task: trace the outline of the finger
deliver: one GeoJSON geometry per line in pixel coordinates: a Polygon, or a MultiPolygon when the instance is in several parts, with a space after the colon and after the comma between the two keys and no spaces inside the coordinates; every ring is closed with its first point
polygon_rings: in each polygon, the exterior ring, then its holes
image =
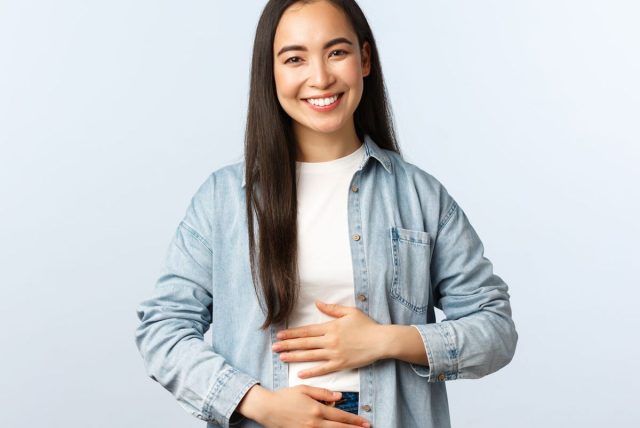
{"type": "Polygon", "coordinates": [[[327,363],[298,372],[298,377],[302,379],[319,376],[329,373],[331,373],[338,370],[338,368],[333,362],[329,361],[327,363]]]}
{"type": "Polygon", "coordinates": [[[294,362],[317,361],[325,361],[330,359],[327,351],[323,349],[317,349],[309,351],[295,351],[291,352],[281,353],[279,357],[280,357],[281,361],[288,362],[294,362]]]}
{"type": "Polygon", "coordinates": [[[366,427],[370,427],[370,425],[360,424],[347,424],[338,422],[326,421],[325,421],[323,426],[323,424],[319,425],[322,427],[333,428],[353,428],[357,427],[359,428],[366,427]]]}
{"type": "Polygon", "coordinates": [[[328,389],[324,388],[315,387],[307,385],[302,384],[297,386],[302,392],[310,397],[319,401],[334,401],[338,400],[342,398],[342,394],[338,391],[332,391],[328,389]]]}
{"type": "Polygon", "coordinates": [[[327,427],[339,427],[344,428],[348,427],[357,426],[362,427],[365,423],[369,423],[369,421],[362,417],[340,409],[334,407],[324,406],[322,408],[323,413],[323,417],[329,421],[329,423],[333,423],[334,425],[327,424],[327,427]]]}
{"type": "Polygon", "coordinates": [[[300,349],[323,349],[329,347],[333,342],[325,336],[318,336],[314,337],[303,337],[296,339],[289,339],[274,343],[271,348],[274,352],[291,351],[296,351],[300,349]]]}
{"type": "Polygon", "coordinates": [[[341,305],[339,304],[325,303],[320,301],[316,301],[316,304],[321,311],[333,316],[341,317],[350,314],[355,307],[341,305]]]}
{"type": "Polygon", "coordinates": [[[312,324],[308,325],[285,330],[281,331],[277,334],[277,338],[281,340],[301,337],[318,336],[322,336],[326,331],[326,323],[322,323],[320,324],[312,324]]]}
{"type": "Polygon", "coordinates": [[[272,348],[276,352],[289,351],[303,349],[315,349],[324,348],[327,340],[324,340],[324,336],[319,337],[309,337],[285,340],[280,342],[276,342],[272,348]]]}

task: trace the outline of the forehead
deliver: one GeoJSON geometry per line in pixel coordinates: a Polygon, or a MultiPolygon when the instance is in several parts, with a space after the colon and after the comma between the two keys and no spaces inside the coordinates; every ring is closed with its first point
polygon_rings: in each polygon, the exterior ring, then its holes
{"type": "Polygon", "coordinates": [[[296,3],[285,10],[277,26],[274,39],[274,52],[286,44],[300,44],[311,48],[320,47],[328,40],[340,36],[355,39],[355,34],[347,17],[343,11],[329,2],[325,1],[317,1],[311,4],[296,3]]]}

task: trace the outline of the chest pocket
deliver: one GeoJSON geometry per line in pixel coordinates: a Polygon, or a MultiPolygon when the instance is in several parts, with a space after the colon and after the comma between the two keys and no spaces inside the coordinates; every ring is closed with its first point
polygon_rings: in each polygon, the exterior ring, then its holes
{"type": "Polygon", "coordinates": [[[390,290],[391,297],[401,304],[415,312],[421,314],[426,313],[428,304],[430,281],[431,238],[428,232],[400,228],[395,226],[390,228],[390,232],[393,266],[393,278],[390,290]]]}

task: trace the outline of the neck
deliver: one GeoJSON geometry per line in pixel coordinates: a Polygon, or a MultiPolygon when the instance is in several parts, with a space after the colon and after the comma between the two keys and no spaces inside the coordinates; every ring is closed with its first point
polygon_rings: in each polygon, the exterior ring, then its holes
{"type": "Polygon", "coordinates": [[[308,130],[296,130],[294,133],[296,137],[297,145],[297,161],[302,162],[322,162],[334,160],[349,155],[359,148],[362,143],[359,139],[353,127],[345,132],[325,133],[319,133],[308,130]]]}

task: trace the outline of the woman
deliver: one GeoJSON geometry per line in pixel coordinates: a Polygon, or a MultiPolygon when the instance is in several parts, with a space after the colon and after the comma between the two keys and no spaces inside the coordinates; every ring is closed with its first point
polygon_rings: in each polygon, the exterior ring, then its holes
{"type": "Polygon", "coordinates": [[[505,282],[493,273],[492,264],[483,255],[483,245],[460,207],[434,177],[402,159],[395,141],[376,44],[365,17],[354,0],[310,1],[270,0],[258,23],[254,46],[244,160],[215,170],[195,193],[168,251],[165,269],[157,282],[154,296],[139,305],[136,341],[150,376],[170,391],[184,408],[213,427],[338,427],[375,426],[382,428],[443,427],[450,426],[445,381],[483,376],[504,367],[512,358],[517,340],[505,282]],[[448,319],[436,324],[433,307],[441,308],[448,319]],[[212,324],[212,347],[202,338],[212,324]]]}

